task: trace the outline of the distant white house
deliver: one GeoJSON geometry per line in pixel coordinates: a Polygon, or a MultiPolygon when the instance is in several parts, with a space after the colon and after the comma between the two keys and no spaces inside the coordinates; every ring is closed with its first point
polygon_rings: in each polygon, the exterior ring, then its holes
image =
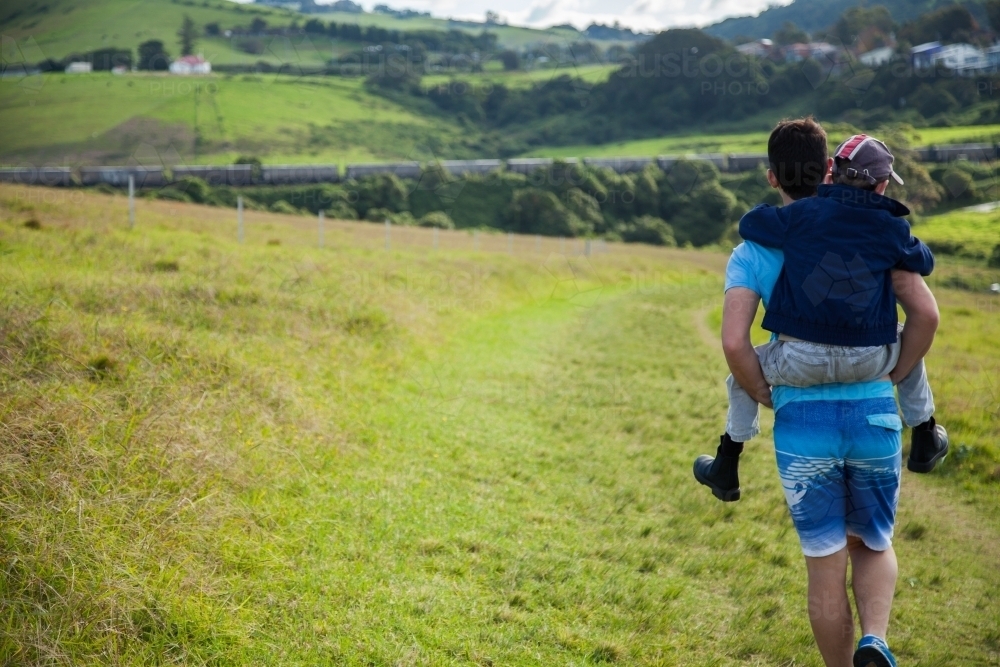
{"type": "Polygon", "coordinates": [[[989,66],[986,55],[981,49],[971,44],[959,43],[944,46],[932,56],[932,63],[941,64],[951,70],[959,72],[974,72],[984,70],[989,66]]]}
{"type": "Polygon", "coordinates": [[[869,51],[858,56],[858,60],[863,64],[869,67],[875,68],[891,61],[894,55],[895,51],[894,47],[886,46],[869,51]]]}
{"type": "Polygon", "coordinates": [[[784,57],[786,61],[790,63],[803,61],[810,58],[821,62],[837,60],[839,53],[839,48],[826,42],[810,42],[808,43],[796,43],[784,47],[784,57]]]}
{"type": "Polygon", "coordinates": [[[759,39],[736,46],[736,50],[743,55],[748,57],[767,58],[772,54],[774,47],[772,40],[768,39],[759,39]]]}
{"type": "Polygon", "coordinates": [[[173,61],[170,65],[169,70],[172,74],[185,75],[190,75],[207,74],[211,73],[211,64],[200,56],[184,56],[173,61]]]}
{"type": "Polygon", "coordinates": [[[935,57],[943,48],[940,42],[934,41],[915,46],[911,48],[911,62],[914,68],[923,69],[933,66],[935,57]]]}
{"type": "Polygon", "coordinates": [[[985,49],[985,56],[990,69],[995,69],[1000,67],[1000,45],[995,45],[985,49]]]}
{"type": "Polygon", "coordinates": [[[65,73],[73,74],[80,73],[91,73],[93,69],[92,63],[79,61],[77,62],[72,62],[67,65],[65,69],[65,73]]]}

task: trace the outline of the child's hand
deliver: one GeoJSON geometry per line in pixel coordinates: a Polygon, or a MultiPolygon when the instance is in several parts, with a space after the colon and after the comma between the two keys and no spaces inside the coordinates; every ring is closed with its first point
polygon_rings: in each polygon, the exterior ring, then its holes
{"type": "Polygon", "coordinates": [[[753,398],[760,404],[768,408],[773,409],[773,405],[771,395],[771,387],[765,383],[764,385],[756,389],[753,394],[753,398]]]}

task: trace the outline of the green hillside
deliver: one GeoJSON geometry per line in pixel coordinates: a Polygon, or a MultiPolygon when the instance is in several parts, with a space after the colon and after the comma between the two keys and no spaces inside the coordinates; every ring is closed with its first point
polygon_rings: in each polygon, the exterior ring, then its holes
{"type": "MultiPolygon", "coordinates": [[[[13,38],[28,62],[38,62],[45,58],[60,59],[67,55],[88,52],[99,48],[116,47],[135,50],[140,43],[152,39],[162,40],[172,54],[177,52],[177,31],[186,13],[200,26],[214,21],[226,26],[247,25],[257,16],[276,26],[289,25],[296,16],[290,12],[264,7],[242,5],[226,0],[183,4],[169,0],[7,0],[0,11],[0,27],[5,35],[13,38]]],[[[213,41],[211,50],[218,50],[220,45],[213,41]]]]}
{"type": "MultiPolygon", "coordinates": [[[[458,123],[428,103],[405,105],[367,91],[361,79],[338,77],[295,77],[280,75],[230,75],[188,79],[148,73],[117,77],[102,72],[89,75],[59,74],[0,80],[0,161],[5,163],[59,161],[110,164],[122,163],[132,158],[172,164],[183,162],[230,162],[240,154],[254,154],[271,163],[336,163],[460,157],[496,157],[501,138],[458,123]]],[[[532,73],[496,74],[491,77],[519,88],[561,73],[561,69],[532,73]]],[[[608,68],[577,68],[574,72],[599,79],[608,75],[608,68]]]]}
{"type": "Polygon", "coordinates": [[[558,42],[562,43],[581,40],[582,36],[578,31],[565,28],[538,29],[505,25],[491,25],[429,17],[398,18],[390,15],[371,13],[360,14],[337,12],[327,12],[308,15],[327,22],[332,21],[339,23],[356,23],[363,26],[372,25],[394,30],[406,31],[421,30],[457,30],[477,34],[485,29],[498,35],[499,44],[514,48],[544,42],[558,42]]]}
{"type": "MultiPolygon", "coordinates": [[[[603,157],[677,155],[692,153],[765,153],[769,131],[748,131],[743,132],[693,133],[681,133],[653,138],[594,145],[585,144],[554,147],[545,147],[532,150],[526,155],[541,157],[603,157]]],[[[912,146],[919,146],[954,143],[995,143],[1000,141],[1000,125],[980,125],[933,128],[914,128],[903,131],[912,146]]],[[[841,140],[858,129],[836,123],[825,124],[834,147],[841,140]]]]}
{"type": "MultiPolygon", "coordinates": [[[[163,0],[9,0],[0,7],[0,30],[16,42],[4,45],[6,62],[17,62],[20,57],[31,64],[49,58],[58,60],[68,55],[108,47],[126,48],[135,51],[140,43],[152,39],[162,40],[170,54],[177,54],[177,31],[185,15],[189,15],[201,30],[207,23],[218,23],[222,30],[249,25],[254,18],[265,20],[270,27],[290,26],[294,21],[301,25],[309,18],[403,30],[459,30],[476,34],[482,32],[483,26],[431,18],[398,19],[388,15],[331,13],[308,15],[257,5],[240,4],[226,0],[211,0],[204,2],[163,0]]],[[[200,37],[197,48],[213,63],[298,62],[304,64],[322,64],[339,53],[358,46],[316,35],[301,35],[291,39],[283,37],[266,38],[265,50],[259,54],[246,54],[224,37],[200,37]]],[[[579,33],[566,29],[537,30],[510,26],[490,26],[503,46],[518,47],[533,43],[554,42],[566,43],[580,39],[579,33]]]]}
{"type": "MultiPolygon", "coordinates": [[[[795,0],[787,5],[770,7],[756,16],[729,18],[705,28],[707,33],[730,40],[742,36],[758,39],[771,37],[785,22],[790,22],[808,32],[831,27],[849,6],[883,5],[889,9],[895,22],[902,23],[938,8],[954,4],[953,0],[880,0],[873,2],[857,0],[795,0]]],[[[977,0],[968,0],[961,3],[980,19],[985,19],[982,3],[977,0]]]]}

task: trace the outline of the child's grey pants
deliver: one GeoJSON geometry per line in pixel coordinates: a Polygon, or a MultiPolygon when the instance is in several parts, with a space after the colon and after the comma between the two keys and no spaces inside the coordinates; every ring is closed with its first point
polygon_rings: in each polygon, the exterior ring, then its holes
{"type": "MultiPolygon", "coordinates": [[[[891,345],[868,347],[846,347],[799,341],[785,341],[777,340],[755,347],[764,376],[771,386],[781,385],[803,387],[832,383],[864,382],[877,380],[886,376],[893,370],[898,360],[901,345],[899,341],[891,345]]],[[[898,386],[899,402],[904,421],[911,427],[926,422],[934,413],[933,397],[927,378],[923,359],[898,386]]],[[[733,441],[744,442],[759,434],[759,405],[730,375],[727,380],[729,407],[726,430],[733,441]]]]}

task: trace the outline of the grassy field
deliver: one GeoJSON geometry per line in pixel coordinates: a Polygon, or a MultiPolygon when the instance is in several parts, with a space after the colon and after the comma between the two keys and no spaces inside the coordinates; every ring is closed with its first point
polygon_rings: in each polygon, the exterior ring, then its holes
{"type": "Polygon", "coordinates": [[[500,84],[513,89],[522,89],[561,76],[571,76],[592,84],[602,83],[612,76],[617,68],[612,65],[582,65],[509,72],[491,71],[477,75],[460,74],[454,75],[428,75],[421,80],[425,87],[453,82],[462,82],[472,86],[487,86],[500,84]]]}
{"type": "MultiPolygon", "coordinates": [[[[724,253],[623,247],[586,258],[552,240],[512,239],[441,233],[437,252],[430,230],[397,232],[387,253],[380,226],[331,222],[321,250],[311,220],[250,212],[245,245],[236,244],[232,212],[159,201],[139,201],[137,230],[128,232],[122,197],[0,186],[0,485],[0,664],[574,665],[819,665],[805,612],[804,567],[774,471],[769,429],[745,455],[744,500],[724,506],[691,481],[690,461],[712,447],[724,417],[724,364],[715,336],[724,253]]],[[[933,476],[904,475],[897,545],[901,569],[890,641],[907,665],[989,664],[1000,653],[997,485],[999,310],[988,294],[940,287],[944,327],[929,362],[942,422],[950,426],[957,453],[933,476]]],[[[957,263],[941,270],[958,275],[972,269],[957,263]]]]}
{"type": "MultiPolygon", "coordinates": [[[[121,77],[98,73],[87,75],[59,75],[0,81],[0,161],[122,164],[133,158],[145,164],[228,163],[241,154],[255,155],[270,163],[345,163],[478,155],[475,146],[478,134],[442,115],[407,107],[366,91],[361,78],[260,75],[218,75],[188,79],[156,74],[137,74],[121,77]]],[[[522,88],[567,71],[554,69],[531,72],[488,74],[474,85],[490,85],[500,82],[522,88]]],[[[575,68],[570,72],[596,82],[611,73],[608,67],[575,68]]],[[[427,86],[450,81],[450,77],[428,77],[427,86]]]]}
{"type": "Polygon", "coordinates": [[[178,44],[176,33],[186,13],[200,26],[214,21],[228,28],[237,25],[247,26],[256,16],[275,26],[289,25],[298,14],[266,7],[241,5],[227,0],[183,4],[166,0],[147,0],[141,3],[130,0],[101,0],[82,3],[69,0],[49,0],[42,4],[30,0],[9,0],[0,11],[0,20],[4,35],[12,38],[26,60],[33,63],[46,58],[60,59],[67,55],[111,46],[135,50],[140,43],[152,39],[162,40],[170,53],[176,53],[178,44]]]}
{"type": "MultiPolygon", "coordinates": [[[[459,30],[475,34],[481,33],[485,26],[474,22],[458,21],[433,17],[418,17],[403,19],[383,14],[367,13],[362,15],[337,12],[327,12],[316,16],[325,22],[334,21],[338,23],[354,23],[364,26],[372,25],[395,30],[459,30]]],[[[489,31],[496,34],[501,45],[511,48],[518,48],[541,43],[569,43],[581,40],[580,32],[563,28],[536,29],[516,26],[496,25],[488,27],[489,31]]],[[[602,41],[603,45],[618,43],[613,41],[602,41]]]]}
{"type": "MultiPolygon", "coordinates": [[[[544,147],[533,151],[528,155],[550,157],[575,157],[648,156],[672,154],[722,152],[720,153],[765,152],[769,131],[746,131],[730,133],[694,133],[639,140],[598,145],[582,145],[555,147],[544,147]]],[[[1000,142],[1000,125],[983,125],[940,128],[916,128],[907,132],[913,146],[954,143],[1000,142]]],[[[832,124],[831,141],[838,142],[847,137],[848,127],[839,132],[839,124],[832,124]]],[[[774,115],[776,121],[780,116],[774,115]]]]}
{"type": "Polygon", "coordinates": [[[975,212],[964,210],[957,210],[941,215],[924,218],[914,229],[914,233],[927,242],[931,243],[939,253],[943,252],[972,260],[983,260],[989,258],[995,247],[1000,245],[1000,209],[989,212],[975,212]]]}
{"type": "Polygon", "coordinates": [[[403,159],[421,146],[450,151],[462,141],[461,128],[434,114],[422,115],[364,90],[361,79],[241,75],[193,80],[152,74],[117,77],[95,74],[46,76],[38,90],[27,90],[15,81],[0,81],[0,138],[5,155],[22,154],[72,163],[85,160],[123,163],[136,154],[141,161],[146,150],[153,163],[176,164],[183,162],[230,162],[239,154],[254,154],[272,163],[319,163],[403,159]],[[194,124],[196,95],[200,156],[194,157],[194,124]]]}

